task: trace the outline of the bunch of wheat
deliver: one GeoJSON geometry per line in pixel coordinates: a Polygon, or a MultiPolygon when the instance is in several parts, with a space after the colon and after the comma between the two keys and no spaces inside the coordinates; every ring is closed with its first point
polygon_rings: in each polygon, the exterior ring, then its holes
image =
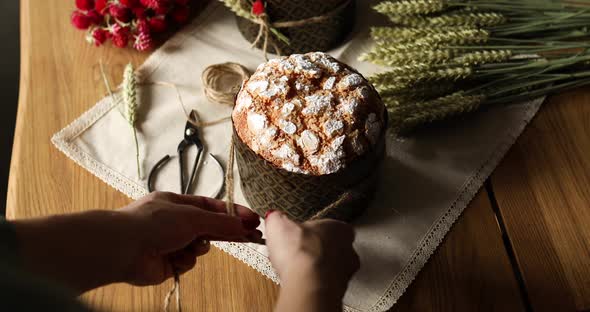
{"type": "Polygon", "coordinates": [[[590,83],[590,44],[576,39],[587,37],[590,20],[590,1],[584,0],[569,3],[559,0],[404,0],[400,1],[384,1],[376,6],[375,10],[387,16],[394,25],[387,27],[373,27],[370,34],[375,43],[371,51],[361,55],[360,59],[387,67],[385,71],[369,78],[382,96],[390,114],[391,124],[398,133],[404,133],[431,122],[474,111],[487,105],[520,101],[590,83]]]}

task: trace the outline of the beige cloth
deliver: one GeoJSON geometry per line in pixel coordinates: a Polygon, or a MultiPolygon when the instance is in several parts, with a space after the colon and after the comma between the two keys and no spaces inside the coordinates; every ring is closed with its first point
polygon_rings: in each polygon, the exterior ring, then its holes
{"type": "MultiPolygon", "coordinates": [[[[418,273],[463,210],[536,112],[543,100],[538,100],[528,104],[500,108],[471,116],[469,120],[402,140],[389,138],[381,185],[377,197],[364,216],[356,221],[357,239],[355,245],[363,265],[352,281],[344,300],[347,311],[385,311],[393,305],[418,273]]],[[[174,90],[159,86],[142,87],[140,94],[139,133],[143,179],[137,180],[134,145],[131,131],[109,98],[105,98],[53,137],[55,146],[79,164],[118,190],[135,199],[146,194],[146,173],[165,154],[176,155],[176,147],[182,137],[186,119],[178,104],[174,90]]],[[[141,75],[152,81],[164,81],[177,84],[187,105],[197,110],[204,122],[231,115],[229,107],[208,102],[203,94],[199,75],[208,65],[230,61],[241,63],[253,70],[263,59],[261,51],[250,49],[250,45],[239,33],[233,15],[218,2],[213,2],[200,18],[177,34],[151,56],[140,69],[141,75]]],[[[369,48],[368,21],[378,18],[369,9],[372,1],[358,1],[359,22],[351,41],[331,54],[367,74],[380,70],[374,66],[356,61],[358,55],[369,48]]],[[[279,281],[267,258],[267,248],[248,244],[214,243],[220,248],[251,266],[274,281],[279,281]]],[[[209,151],[224,163],[227,158],[230,134],[229,122],[204,129],[203,136],[209,151]]],[[[210,159],[206,159],[195,194],[211,195],[222,182],[210,159]]],[[[156,185],[159,190],[179,191],[178,162],[173,159],[161,172],[156,185]]],[[[236,185],[236,203],[246,204],[237,180],[236,185]]]]}

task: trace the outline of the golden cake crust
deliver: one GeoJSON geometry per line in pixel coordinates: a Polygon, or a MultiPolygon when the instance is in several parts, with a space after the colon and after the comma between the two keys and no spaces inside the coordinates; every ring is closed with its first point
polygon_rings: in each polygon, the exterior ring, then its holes
{"type": "Polygon", "coordinates": [[[236,131],[241,140],[255,152],[276,166],[292,172],[315,175],[322,175],[334,173],[344,168],[357,158],[370,150],[377,142],[384,126],[384,106],[376,91],[365,78],[353,69],[324,53],[315,52],[302,55],[297,55],[272,60],[259,66],[255,73],[244,82],[236,100],[236,104],[232,116],[236,131]]]}

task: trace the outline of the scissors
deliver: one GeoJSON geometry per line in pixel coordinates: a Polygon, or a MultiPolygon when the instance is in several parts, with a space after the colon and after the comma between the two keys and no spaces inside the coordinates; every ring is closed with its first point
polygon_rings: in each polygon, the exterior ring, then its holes
{"type": "MultiPolygon", "coordinates": [[[[189,193],[196,180],[196,176],[204,149],[204,145],[200,137],[200,134],[198,126],[198,116],[195,110],[191,110],[189,117],[191,119],[186,122],[183,139],[179,144],[177,150],[179,163],[180,183],[180,193],[185,195],[189,193]],[[193,145],[197,148],[197,153],[189,177],[186,176],[185,155],[188,149],[193,145]]],[[[165,155],[152,169],[148,177],[148,189],[150,193],[154,191],[154,180],[157,173],[171,158],[171,155],[165,155]]],[[[208,155],[213,161],[220,173],[220,185],[211,197],[214,198],[218,198],[222,192],[223,186],[223,177],[225,176],[223,168],[218,160],[210,153],[208,155]]]]}

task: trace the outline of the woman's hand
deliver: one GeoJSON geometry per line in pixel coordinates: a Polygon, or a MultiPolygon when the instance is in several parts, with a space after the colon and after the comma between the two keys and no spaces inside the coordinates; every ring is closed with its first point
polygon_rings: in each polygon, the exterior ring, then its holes
{"type": "Polygon", "coordinates": [[[223,202],[208,198],[156,192],[148,195],[124,208],[117,211],[91,211],[75,214],[19,221],[14,222],[20,245],[21,255],[26,269],[63,283],[80,292],[115,282],[125,282],[137,285],[148,285],[157,284],[173,276],[174,270],[181,274],[193,268],[197,257],[209,251],[209,240],[236,241],[260,241],[262,233],[255,228],[260,224],[258,216],[245,207],[236,206],[239,217],[232,217],[225,214],[225,206],[223,202]]]}
{"type": "Polygon", "coordinates": [[[352,245],[354,238],[354,229],[349,225],[340,221],[330,220],[321,220],[298,224],[292,221],[283,213],[277,211],[269,214],[266,219],[266,233],[271,262],[281,278],[281,293],[276,311],[342,311],[342,299],[350,280],[359,267],[359,259],[352,245]]]}

